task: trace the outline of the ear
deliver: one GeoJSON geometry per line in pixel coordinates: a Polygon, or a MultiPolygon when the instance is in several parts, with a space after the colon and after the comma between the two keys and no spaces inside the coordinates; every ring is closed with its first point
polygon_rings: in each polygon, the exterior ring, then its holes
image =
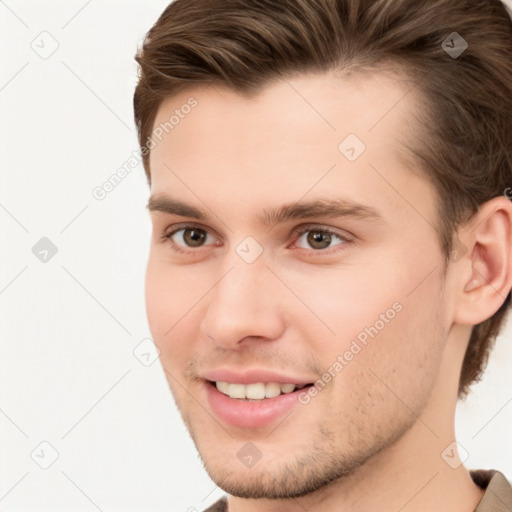
{"type": "Polygon", "coordinates": [[[453,263],[458,276],[458,298],[453,322],[468,325],[476,325],[491,317],[499,308],[505,300],[512,287],[512,202],[504,196],[499,196],[483,204],[473,219],[460,231],[458,243],[464,245],[467,249],[462,258],[453,263]]]}

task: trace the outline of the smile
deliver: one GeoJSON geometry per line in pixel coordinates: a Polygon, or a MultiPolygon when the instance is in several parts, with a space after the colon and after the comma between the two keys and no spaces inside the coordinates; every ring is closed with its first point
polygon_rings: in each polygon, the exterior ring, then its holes
{"type": "Polygon", "coordinates": [[[251,428],[264,427],[282,420],[288,414],[299,404],[299,394],[304,392],[303,389],[313,384],[303,384],[268,382],[252,382],[247,383],[204,380],[206,396],[210,409],[216,418],[231,426],[251,428]]]}
{"type": "Polygon", "coordinates": [[[261,400],[268,398],[273,398],[283,394],[288,394],[293,392],[298,389],[302,389],[306,385],[298,385],[291,383],[280,383],[274,382],[262,383],[264,382],[246,384],[240,383],[230,383],[223,381],[216,381],[214,384],[220,392],[234,399],[261,400]]]}

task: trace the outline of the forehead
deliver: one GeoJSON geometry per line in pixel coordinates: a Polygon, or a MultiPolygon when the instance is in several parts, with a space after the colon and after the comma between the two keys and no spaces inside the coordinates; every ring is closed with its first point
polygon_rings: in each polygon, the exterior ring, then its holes
{"type": "Polygon", "coordinates": [[[158,110],[153,130],[156,145],[151,153],[152,194],[179,190],[190,197],[190,187],[206,197],[214,191],[226,191],[232,203],[248,208],[247,197],[261,200],[264,196],[271,203],[294,201],[309,193],[340,194],[347,198],[364,200],[368,204],[385,203],[402,211],[411,209],[411,201],[432,219],[434,195],[428,181],[422,177],[403,145],[418,136],[413,115],[417,110],[418,99],[412,83],[402,75],[388,72],[356,73],[349,75],[331,72],[298,76],[270,83],[255,96],[248,98],[228,89],[212,85],[189,88],[165,100],[158,110]]]}
{"type": "Polygon", "coordinates": [[[413,85],[404,75],[388,70],[379,72],[335,73],[312,73],[272,82],[263,87],[260,93],[249,98],[229,89],[210,84],[190,87],[163,101],[158,110],[153,127],[153,138],[157,146],[151,153],[151,163],[164,149],[167,157],[175,160],[194,159],[200,160],[206,151],[216,150],[218,157],[230,158],[232,162],[238,157],[246,161],[250,155],[259,154],[260,161],[268,154],[274,159],[284,157],[288,160],[305,157],[313,145],[316,156],[321,149],[339,151],[339,144],[348,134],[355,134],[369,150],[380,150],[389,147],[386,156],[400,159],[406,156],[402,142],[411,137],[412,115],[417,106],[416,92],[412,93],[413,85]],[[194,154],[189,151],[193,147],[198,149],[194,154]]]}

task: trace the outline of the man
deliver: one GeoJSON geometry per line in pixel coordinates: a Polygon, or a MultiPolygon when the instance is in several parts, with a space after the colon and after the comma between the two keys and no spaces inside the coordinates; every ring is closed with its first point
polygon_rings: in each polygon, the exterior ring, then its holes
{"type": "Polygon", "coordinates": [[[490,347],[506,318],[512,285],[512,206],[507,193],[512,181],[512,22],[500,0],[262,0],[175,0],[150,30],[137,56],[141,71],[134,98],[135,118],[151,194],[148,204],[154,228],[147,271],[147,311],[150,326],[173,396],[211,478],[230,495],[207,510],[236,512],[275,511],[511,511],[512,489],[500,471],[469,471],[464,467],[454,431],[455,405],[482,373],[490,347]]]}

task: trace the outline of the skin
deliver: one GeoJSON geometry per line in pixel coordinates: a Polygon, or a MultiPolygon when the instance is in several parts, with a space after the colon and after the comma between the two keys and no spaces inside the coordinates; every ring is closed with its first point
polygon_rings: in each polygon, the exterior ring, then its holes
{"type": "Polygon", "coordinates": [[[306,510],[327,512],[343,510],[472,511],[483,494],[462,464],[453,470],[441,454],[455,438],[454,419],[459,373],[472,326],[489,317],[498,309],[512,285],[510,266],[511,205],[504,196],[487,202],[470,224],[460,229],[459,238],[468,250],[445,268],[434,226],[436,217],[436,192],[407,157],[402,144],[418,133],[411,116],[423,102],[398,75],[376,71],[362,75],[310,74],[272,83],[250,100],[220,87],[193,87],[163,101],[154,125],[164,122],[193,95],[199,105],[151,151],[151,197],[169,196],[206,211],[207,220],[152,210],[153,233],[146,277],[147,316],[173,396],[211,478],[230,494],[229,512],[306,510]],[[272,369],[316,382],[364,328],[372,325],[397,301],[403,308],[306,406],[298,404],[283,422],[257,428],[233,427],[218,420],[208,405],[201,373],[216,367],[272,369]],[[347,199],[377,209],[382,219],[312,216],[266,227],[257,220],[262,212],[291,202],[320,199],[347,199]],[[208,235],[203,245],[190,248],[182,230],[170,239],[164,236],[185,224],[199,225],[208,235]],[[329,229],[337,233],[323,250],[308,243],[310,231],[299,237],[294,230],[314,224],[310,230],[329,229]],[[365,142],[366,150],[352,163],[337,148],[351,132],[365,142]],[[253,263],[246,263],[234,250],[246,236],[252,236],[264,250],[253,263]],[[260,462],[247,469],[235,455],[250,440],[262,454],[260,462]]]}

